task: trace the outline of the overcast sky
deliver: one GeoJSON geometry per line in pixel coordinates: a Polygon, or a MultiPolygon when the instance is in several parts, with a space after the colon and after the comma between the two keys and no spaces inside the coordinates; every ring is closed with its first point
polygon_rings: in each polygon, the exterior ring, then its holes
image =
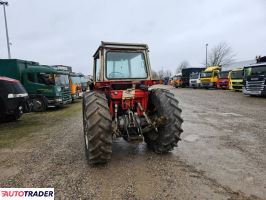
{"type": "MultiPolygon", "coordinates": [[[[205,58],[205,44],[208,43],[210,48],[220,42],[225,42],[230,45],[236,54],[236,61],[253,59],[257,55],[266,55],[266,0],[222,0],[218,1],[210,0],[188,0],[184,1],[178,0],[77,0],[73,1],[63,0],[9,0],[7,11],[10,40],[12,44],[11,51],[13,58],[26,59],[40,62],[42,64],[60,64],[72,66],[75,72],[92,73],[92,56],[101,41],[136,42],[149,44],[152,68],[156,70],[169,69],[174,72],[179,63],[186,59],[193,67],[200,67],[205,58]]],[[[0,58],[7,58],[6,42],[4,27],[3,9],[0,7],[0,58]]]]}

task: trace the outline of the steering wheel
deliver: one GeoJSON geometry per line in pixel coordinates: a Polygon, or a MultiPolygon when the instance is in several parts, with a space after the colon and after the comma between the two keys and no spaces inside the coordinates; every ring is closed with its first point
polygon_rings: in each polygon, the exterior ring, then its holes
{"type": "Polygon", "coordinates": [[[116,71],[112,72],[108,75],[108,77],[113,78],[123,78],[124,76],[124,74],[120,72],[114,72],[116,71]],[[115,74],[118,74],[118,77],[115,77],[115,74]]]}

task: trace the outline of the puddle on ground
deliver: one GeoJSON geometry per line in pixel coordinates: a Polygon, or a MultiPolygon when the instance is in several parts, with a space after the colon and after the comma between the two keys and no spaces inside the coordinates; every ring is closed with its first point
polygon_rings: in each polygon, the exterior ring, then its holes
{"type": "Polygon", "coordinates": [[[185,141],[188,142],[194,142],[198,140],[199,138],[199,136],[197,135],[191,134],[193,135],[189,135],[182,139],[185,141]]]}
{"type": "Polygon", "coordinates": [[[233,113],[216,113],[223,116],[230,116],[241,117],[242,115],[241,114],[233,113]]]}

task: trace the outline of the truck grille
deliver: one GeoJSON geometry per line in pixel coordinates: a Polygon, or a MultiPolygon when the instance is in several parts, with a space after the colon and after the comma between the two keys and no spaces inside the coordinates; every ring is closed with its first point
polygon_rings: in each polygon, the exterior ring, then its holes
{"type": "Polygon", "coordinates": [[[62,97],[63,101],[67,101],[71,99],[71,95],[69,90],[64,91],[62,93],[62,97]]]}
{"type": "Polygon", "coordinates": [[[263,81],[246,81],[246,90],[249,91],[262,91],[265,85],[264,83],[264,79],[263,81]]]}

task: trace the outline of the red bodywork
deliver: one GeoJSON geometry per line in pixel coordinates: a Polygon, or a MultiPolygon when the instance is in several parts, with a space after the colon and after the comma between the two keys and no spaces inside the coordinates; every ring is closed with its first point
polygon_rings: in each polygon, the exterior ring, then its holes
{"type": "Polygon", "coordinates": [[[220,89],[224,89],[222,88],[226,89],[229,89],[229,79],[227,78],[219,78],[217,82],[217,88],[220,89]]]}
{"type": "MultiPolygon", "coordinates": [[[[109,107],[111,115],[114,116],[114,108],[116,103],[119,107],[121,104],[121,108],[124,110],[133,109],[136,104],[136,103],[140,103],[144,111],[146,111],[148,103],[149,91],[141,89],[135,89],[135,93],[134,97],[130,98],[123,99],[123,92],[126,90],[116,90],[112,89],[112,84],[117,85],[124,85],[128,84],[137,85],[143,85],[147,87],[157,84],[158,84],[158,81],[152,80],[146,80],[144,81],[114,81],[96,82],[94,87],[96,91],[97,90],[103,91],[109,98],[109,107]]],[[[136,110],[139,115],[142,115],[142,112],[138,106],[136,110]]]]}

